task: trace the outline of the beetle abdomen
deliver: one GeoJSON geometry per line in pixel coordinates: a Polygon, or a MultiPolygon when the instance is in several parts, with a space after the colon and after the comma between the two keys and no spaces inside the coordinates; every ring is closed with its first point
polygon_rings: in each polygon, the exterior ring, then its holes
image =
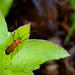
{"type": "Polygon", "coordinates": [[[8,51],[6,49],[5,52],[8,56],[10,53],[6,52],[8,51]]]}
{"type": "Polygon", "coordinates": [[[8,47],[5,51],[5,52],[8,56],[12,51],[13,53],[14,49],[18,46],[14,43],[16,42],[14,42],[9,46],[8,47]]]}

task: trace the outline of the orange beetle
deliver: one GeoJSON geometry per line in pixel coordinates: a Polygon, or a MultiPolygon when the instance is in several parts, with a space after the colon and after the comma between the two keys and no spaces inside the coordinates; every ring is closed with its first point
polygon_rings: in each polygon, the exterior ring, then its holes
{"type": "MultiPolygon", "coordinates": [[[[20,41],[23,36],[24,36],[28,34],[28,33],[22,36],[22,37],[18,37],[15,41],[14,38],[14,36],[12,34],[14,42],[9,46],[6,47],[8,47],[5,51],[5,52],[8,56],[11,52],[13,52],[16,47],[17,47],[19,43],[23,43],[21,42],[20,41]]],[[[18,36],[19,36],[18,29],[17,30],[18,36]]],[[[26,37],[23,41],[27,39],[26,37]]],[[[17,51],[18,53],[18,48],[17,51]]],[[[14,31],[14,33],[15,33],[15,32],[14,31]]]]}
{"type": "Polygon", "coordinates": [[[16,39],[18,40],[14,40],[14,42],[9,46],[8,47],[5,51],[5,52],[8,56],[11,52],[13,52],[16,47],[17,47],[19,43],[22,43],[20,42],[21,38],[16,39]]]}

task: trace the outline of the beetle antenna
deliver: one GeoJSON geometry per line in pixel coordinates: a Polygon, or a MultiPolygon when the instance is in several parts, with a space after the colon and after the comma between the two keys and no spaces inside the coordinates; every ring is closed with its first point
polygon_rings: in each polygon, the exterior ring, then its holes
{"type": "Polygon", "coordinates": [[[31,31],[27,33],[22,36],[21,37],[21,38],[28,34],[30,34],[30,32],[37,32],[35,31],[31,31]]]}
{"type": "MultiPolygon", "coordinates": [[[[16,27],[17,28],[18,26],[17,25],[17,21],[15,21],[16,27]]],[[[19,36],[18,28],[17,30],[18,36],[19,36]]]]}
{"type": "Polygon", "coordinates": [[[29,34],[29,32],[25,34],[26,35],[21,36],[21,38],[28,34],[29,34]]]}

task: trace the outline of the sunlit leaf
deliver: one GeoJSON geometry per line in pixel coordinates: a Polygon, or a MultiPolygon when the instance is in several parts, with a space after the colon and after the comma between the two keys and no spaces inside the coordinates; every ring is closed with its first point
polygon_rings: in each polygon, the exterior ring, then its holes
{"type": "Polygon", "coordinates": [[[21,72],[16,72],[4,69],[1,69],[0,71],[0,75],[34,75],[31,71],[21,72]]]}
{"type": "MultiPolygon", "coordinates": [[[[18,53],[23,48],[27,42],[29,37],[29,31],[30,31],[30,23],[29,24],[24,25],[18,28],[17,30],[16,30],[12,33],[12,35],[11,34],[5,43],[4,45],[4,50],[3,50],[3,53],[0,53],[0,67],[2,67],[7,64],[10,60],[13,60],[11,59],[11,55],[12,55],[12,58],[15,57],[16,54],[17,54],[17,50],[18,50],[18,53]],[[21,37],[21,40],[20,41],[21,43],[18,44],[18,46],[16,46],[16,48],[14,50],[13,53],[12,52],[8,55],[5,52],[6,49],[7,49],[7,46],[10,46],[14,42],[14,40],[16,40],[18,37],[21,37]],[[20,34],[18,35],[18,34],[20,34]],[[12,36],[12,35],[14,35],[12,36]],[[22,36],[24,36],[22,37],[22,36]],[[14,37],[13,36],[14,36],[14,37]]],[[[12,46],[11,49],[12,49],[12,46]]]]}
{"type": "Polygon", "coordinates": [[[31,70],[39,68],[39,64],[41,64],[48,60],[57,59],[63,58],[69,56],[70,56],[68,52],[59,46],[53,43],[47,41],[41,40],[29,40],[23,49],[21,49],[19,53],[9,62],[6,64],[5,68],[9,69],[9,70],[17,72],[15,71],[19,72],[17,71],[31,70]]]}
{"type": "Polygon", "coordinates": [[[1,12],[0,13],[0,45],[5,41],[8,35],[8,32],[6,23],[4,18],[1,12]]]}
{"type": "Polygon", "coordinates": [[[12,4],[13,2],[13,0],[0,0],[0,10],[3,14],[5,18],[6,17],[12,4]]]}
{"type": "Polygon", "coordinates": [[[75,0],[70,0],[70,4],[73,9],[75,10],[75,0]]]}

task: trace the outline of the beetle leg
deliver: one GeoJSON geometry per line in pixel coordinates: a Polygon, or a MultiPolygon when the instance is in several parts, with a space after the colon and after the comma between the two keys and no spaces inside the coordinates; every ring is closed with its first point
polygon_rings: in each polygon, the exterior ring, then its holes
{"type": "Polygon", "coordinates": [[[13,36],[13,41],[14,39],[15,31],[14,34],[10,34],[13,36]]]}
{"type": "Polygon", "coordinates": [[[11,54],[11,58],[12,60],[13,51],[11,54]]]}
{"type": "Polygon", "coordinates": [[[17,54],[18,52],[18,44],[17,46],[17,54]]]}
{"type": "Polygon", "coordinates": [[[10,46],[5,46],[8,48],[10,46]]]}
{"type": "Polygon", "coordinates": [[[11,58],[12,60],[13,51],[15,50],[12,50],[11,54],[11,58]]]}

